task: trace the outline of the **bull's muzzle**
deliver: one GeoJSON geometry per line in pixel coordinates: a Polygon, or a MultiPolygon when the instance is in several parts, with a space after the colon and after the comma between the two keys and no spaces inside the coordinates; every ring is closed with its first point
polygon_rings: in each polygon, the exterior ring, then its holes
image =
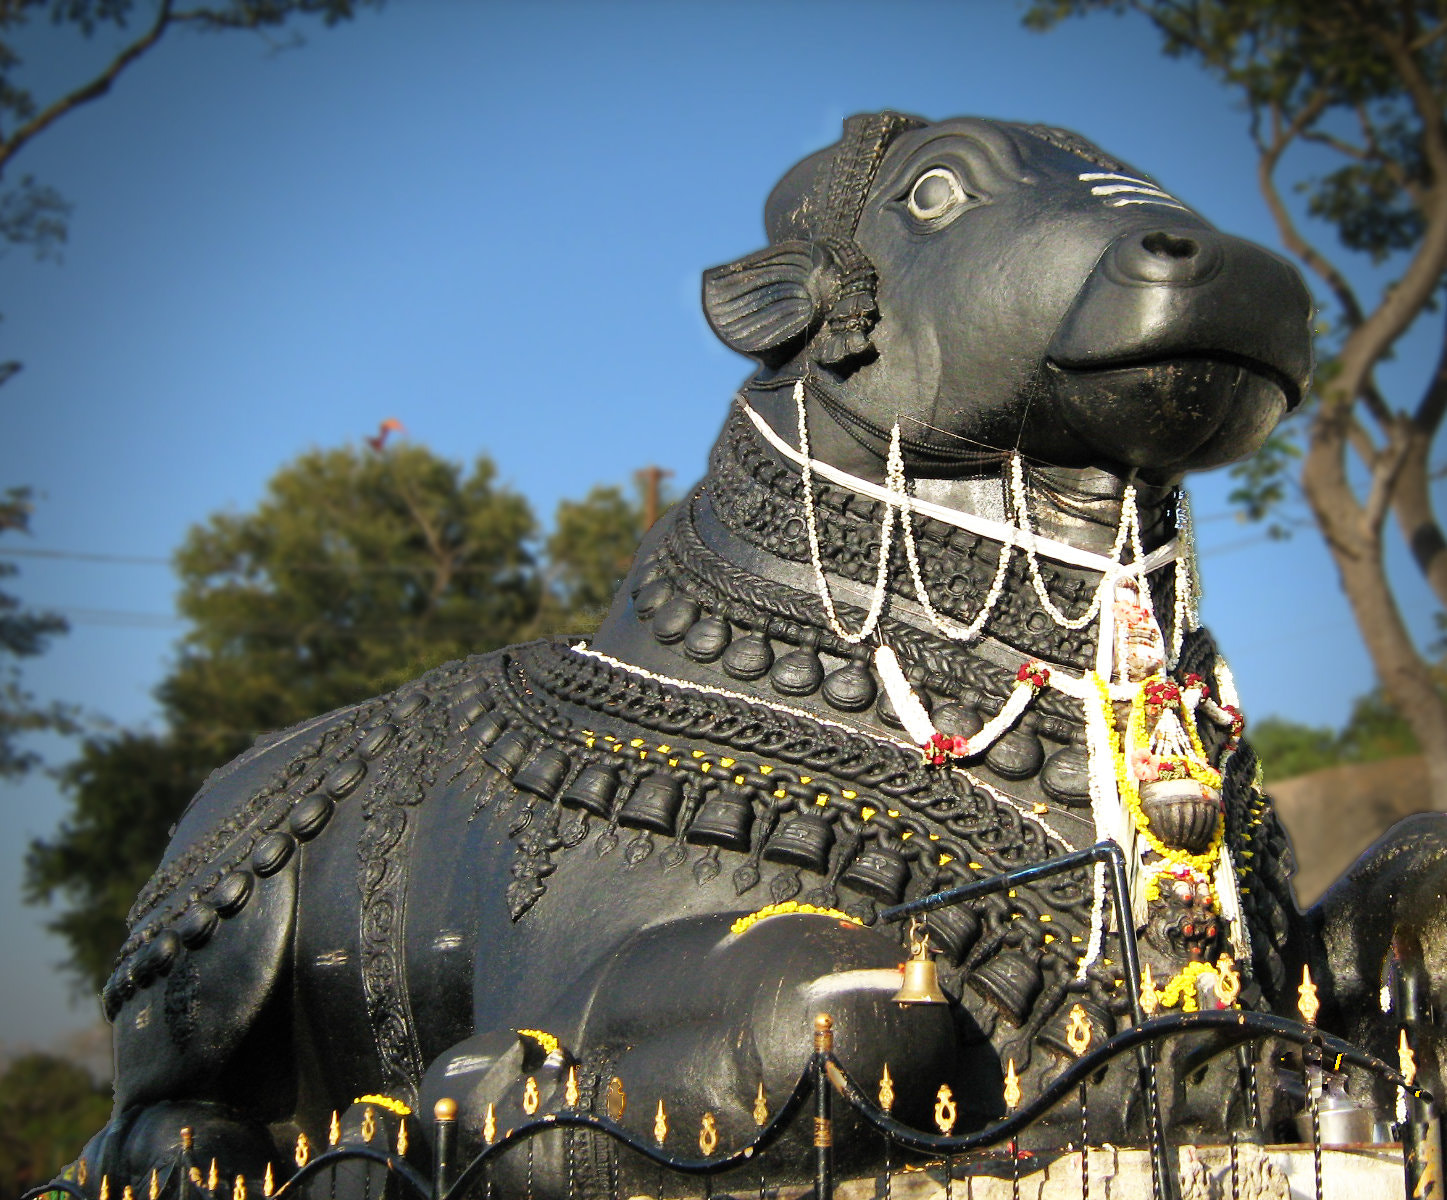
{"type": "Polygon", "coordinates": [[[1301,401],[1312,373],[1311,297],[1289,263],[1256,245],[1198,226],[1146,228],[1121,235],[1106,248],[1055,332],[1047,353],[1054,387],[1069,425],[1090,443],[1134,466],[1161,465],[1162,448],[1174,448],[1176,465],[1210,466],[1251,453],[1280,416],[1301,401]]]}

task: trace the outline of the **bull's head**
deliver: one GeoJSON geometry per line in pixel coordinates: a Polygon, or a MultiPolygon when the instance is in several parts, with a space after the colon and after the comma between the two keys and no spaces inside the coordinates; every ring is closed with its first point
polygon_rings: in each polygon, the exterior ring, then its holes
{"type": "Polygon", "coordinates": [[[710,323],[724,341],[784,378],[806,371],[830,408],[861,438],[876,440],[897,418],[912,461],[943,475],[973,447],[1013,450],[1059,465],[1140,468],[1159,477],[1230,461],[1255,451],[1275,423],[1302,397],[1311,369],[1310,297],[1293,267],[1258,246],[1225,235],[1147,178],[1066,131],[961,117],[932,124],[890,113],[850,118],[842,142],[802,161],[781,180],[766,205],[769,248],[705,273],[703,298],[710,323]]]}

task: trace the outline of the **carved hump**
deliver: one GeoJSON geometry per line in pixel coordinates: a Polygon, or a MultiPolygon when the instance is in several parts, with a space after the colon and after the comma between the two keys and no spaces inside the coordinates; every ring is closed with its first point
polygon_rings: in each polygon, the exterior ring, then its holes
{"type": "Polygon", "coordinates": [[[705,272],[703,279],[703,302],[706,315],[715,333],[734,350],[755,357],[771,359],[811,331],[819,315],[818,270],[814,248],[804,241],[786,241],[705,272]]]}

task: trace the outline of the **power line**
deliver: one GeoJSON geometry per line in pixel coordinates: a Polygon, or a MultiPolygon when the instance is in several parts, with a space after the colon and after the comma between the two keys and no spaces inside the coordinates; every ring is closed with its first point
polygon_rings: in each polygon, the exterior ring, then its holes
{"type": "MultiPolygon", "coordinates": [[[[21,557],[83,562],[105,565],[133,565],[171,567],[174,563],[169,558],[25,547],[7,547],[0,551],[0,558],[21,557]]],[[[435,564],[338,563],[292,560],[268,564],[268,569],[337,574],[380,574],[403,575],[428,574],[436,569],[435,564]]],[[[451,568],[450,574],[455,575],[492,573],[500,568],[462,565],[451,568]]],[[[208,574],[224,575],[237,573],[241,567],[230,566],[208,574]]]]}

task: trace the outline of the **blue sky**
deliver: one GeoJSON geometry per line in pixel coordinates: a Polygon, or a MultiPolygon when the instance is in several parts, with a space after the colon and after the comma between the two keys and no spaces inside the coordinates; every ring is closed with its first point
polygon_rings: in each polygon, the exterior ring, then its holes
{"type": "MultiPolygon", "coordinates": [[[[1195,67],[1161,58],[1153,34],[1135,21],[1100,17],[1041,36],[1024,31],[1012,0],[534,3],[397,0],[334,30],[308,29],[306,46],[278,51],[256,36],[172,33],[102,100],[69,116],[16,158],[10,181],[30,172],[75,203],[63,263],[36,263],[13,249],[0,262],[0,356],[22,358],[26,369],[0,391],[0,482],[36,488],[33,548],[164,561],[190,525],[217,510],[249,508],[279,465],[310,447],[352,443],[396,415],[416,440],[464,461],[485,450],[546,520],[557,501],[655,462],[693,481],[747,365],[714,341],[697,308],[699,271],[762,245],[761,205],[774,180],[799,157],[835,139],[845,115],[886,106],[934,117],[970,113],[1071,126],[1156,177],[1222,228],[1274,244],[1240,110],[1195,67]]],[[[1337,724],[1372,679],[1326,554],[1311,531],[1277,544],[1231,519],[1220,475],[1195,481],[1208,621],[1235,667],[1248,712],[1337,724]]],[[[30,686],[128,726],[154,720],[152,696],[178,632],[171,575],[164,565],[24,557],[18,588],[27,601],[69,613],[74,631],[26,670],[30,686]]],[[[0,1042],[43,1042],[95,1019],[51,968],[63,954],[17,897],[24,840],[51,830],[64,812],[52,784],[39,778],[0,789],[7,834],[0,854],[0,1042]]],[[[18,41],[39,90],[79,77],[107,51],[45,28],[18,41]]],[[[1425,377],[1431,347],[1425,329],[1411,339],[1383,382],[1409,388],[1425,377]]],[[[1427,591],[1398,563],[1409,620],[1426,636],[1432,607],[1427,591]]]]}

